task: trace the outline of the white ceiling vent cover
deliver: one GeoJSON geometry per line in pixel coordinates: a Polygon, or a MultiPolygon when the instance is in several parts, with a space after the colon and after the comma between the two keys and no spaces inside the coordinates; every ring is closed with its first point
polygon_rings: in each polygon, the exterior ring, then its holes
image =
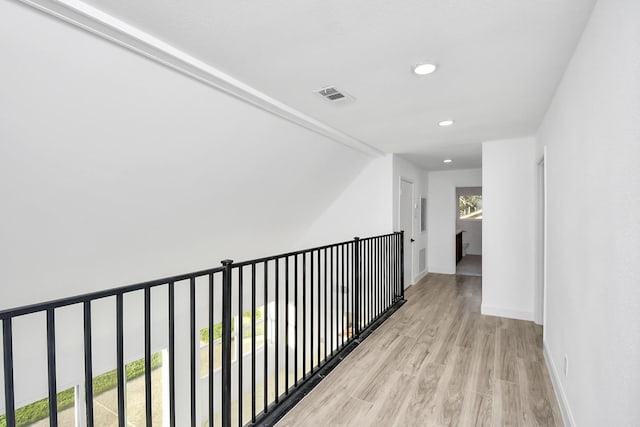
{"type": "Polygon", "coordinates": [[[315,91],[315,93],[321,96],[326,100],[331,103],[340,104],[347,103],[355,101],[355,98],[351,96],[345,92],[338,89],[335,87],[331,86],[329,87],[325,87],[321,89],[315,91]]]}

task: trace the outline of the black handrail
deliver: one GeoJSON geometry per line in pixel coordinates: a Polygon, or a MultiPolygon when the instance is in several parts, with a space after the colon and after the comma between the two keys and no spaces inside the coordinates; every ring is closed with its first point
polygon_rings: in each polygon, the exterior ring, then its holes
{"type": "Polygon", "coordinates": [[[45,302],[22,306],[17,308],[0,310],[0,320],[7,318],[20,316],[34,313],[44,311],[51,308],[60,308],[71,305],[119,295],[168,284],[191,279],[193,277],[201,277],[220,272],[224,269],[221,266],[192,273],[183,274],[171,277],[133,284],[85,294],[81,295],[63,298],[45,302]]]}
{"type": "Polygon", "coordinates": [[[233,421],[232,404],[237,403],[236,425],[243,425],[245,379],[251,378],[251,411],[246,425],[272,425],[281,417],[367,336],[404,303],[404,232],[398,232],[378,236],[363,238],[236,263],[230,260],[221,261],[223,266],[170,277],[1,311],[6,426],[14,427],[16,423],[13,366],[13,335],[12,321],[15,317],[46,312],[49,415],[50,426],[57,426],[56,339],[56,309],[77,304],[82,305],[84,334],[84,395],[87,426],[94,423],[93,394],[92,301],[110,297],[116,297],[116,362],[118,423],[125,426],[125,398],[124,305],[125,295],[137,291],[144,292],[144,347],[145,415],[149,426],[152,422],[151,351],[152,309],[151,288],[166,287],[168,292],[167,322],[168,334],[169,425],[176,426],[176,305],[175,288],[178,282],[189,282],[188,322],[190,331],[189,348],[189,413],[192,427],[198,423],[198,354],[196,304],[197,279],[208,278],[208,409],[206,413],[211,426],[215,424],[216,406],[220,407],[222,426],[231,426],[233,421]],[[215,396],[214,341],[214,295],[217,283],[221,283],[221,365],[220,396],[215,396]],[[250,371],[244,377],[243,302],[248,288],[251,304],[251,352],[250,371]],[[261,361],[257,361],[256,328],[257,291],[262,291],[264,334],[261,361]],[[235,340],[237,364],[232,360],[234,306],[236,310],[235,340]],[[262,381],[262,402],[257,402],[257,386],[262,381]],[[284,369],[283,389],[278,377],[284,369]],[[272,388],[269,380],[271,371],[275,373],[272,388]],[[250,286],[243,287],[245,279],[250,280],[250,286]],[[284,315],[284,331],[279,322],[284,315]],[[276,314],[270,314],[270,303],[276,314]]]}

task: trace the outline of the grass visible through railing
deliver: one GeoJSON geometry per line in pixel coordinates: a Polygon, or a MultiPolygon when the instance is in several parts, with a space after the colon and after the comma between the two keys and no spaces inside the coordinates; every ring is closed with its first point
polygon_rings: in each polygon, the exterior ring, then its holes
{"type": "MultiPolygon", "coordinates": [[[[16,409],[15,414],[17,427],[23,427],[49,417],[49,399],[45,398],[16,409]]],[[[94,397],[117,387],[117,370],[114,370],[98,376],[93,379],[93,383],[94,397]]],[[[74,406],[75,402],[74,388],[70,388],[57,394],[57,407],[59,412],[74,406]]],[[[140,359],[125,366],[126,380],[129,381],[144,375],[144,359],[140,359]]],[[[162,353],[152,354],[151,363],[152,370],[162,366],[162,353]]],[[[0,427],[7,427],[6,415],[0,415],[0,427]]]]}
{"type": "MultiPolygon", "coordinates": [[[[258,307],[256,310],[256,336],[264,335],[264,311],[263,307],[258,307]]],[[[247,338],[252,336],[251,332],[252,312],[250,311],[243,312],[243,338],[247,338]]],[[[215,341],[222,337],[222,322],[214,324],[214,328],[213,337],[215,341]]],[[[204,344],[209,343],[209,327],[200,330],[200,341],[204,344]]],[[[235,334],[235,318],[232,318],[232,325],[231,323],[232,334],[235,334]]]]}

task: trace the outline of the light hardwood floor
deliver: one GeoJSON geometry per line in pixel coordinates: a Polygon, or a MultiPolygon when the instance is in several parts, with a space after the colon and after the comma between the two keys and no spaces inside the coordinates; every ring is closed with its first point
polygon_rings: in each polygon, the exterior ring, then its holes
{"type": "Polygon", "coordinates": [[[562,422],[555,396],[542,354],[542,328],[530,322],[480,315],[481,277],[429,275],[406,292],[407,303],[359,346],[322,382],[276,425],[281,427],[294,426],[561,426],[562,422]]]}

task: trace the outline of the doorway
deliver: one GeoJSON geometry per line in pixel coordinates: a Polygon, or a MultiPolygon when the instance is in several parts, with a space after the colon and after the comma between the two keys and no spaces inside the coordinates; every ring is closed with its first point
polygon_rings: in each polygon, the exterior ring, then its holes
{"type": "Polygon", "coordinates": [[[460,275],[475,276],[482,276],[482,220],[483,216],[482,195],[482,187],[456,187],[456,234],[455,238],[456,258],[456,274],[460,275]]]}
{"type": "Polygon", "coordinates": [[[404,286],[405,288],[411,285],[413,281],[413,230],[413,198],[414,186],[413,182],[405,178],[400,178],[399,203],[399,229],[404,231],[404,286]]]}

